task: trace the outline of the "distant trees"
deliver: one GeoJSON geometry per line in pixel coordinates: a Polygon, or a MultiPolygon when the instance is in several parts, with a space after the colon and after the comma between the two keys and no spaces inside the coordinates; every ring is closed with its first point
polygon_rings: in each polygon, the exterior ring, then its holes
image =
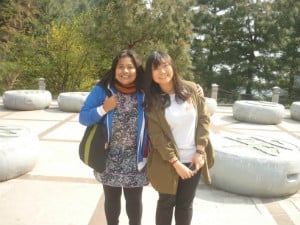
{"type": "Polygon", "coordinates": [[[286,88],[288,92],[290,100],[296,99],[300,100],[300,87],[295,85],[295,77],[296,75],[300,76],[300,2],[291,0],[278,0],[274,2],[274,11],[278,13],[277,19],[275,23],[278,30],[279,40],[276,44],[277,50],[280,54],[280,56],[277,61],[279,78],[277,82],[278,86],[286,88]]]}
{"type": "Polygon", "coordinates": [[[220,91],[219,97],[226,101],[231,102],[239,97],[242,89],[250,98],[255,91],[270,89],[274,86],[279,86],[288,91],[290,101],[300,98],[299,87],[295,86],[295,76],[300,74],[300,2],[291,0],[281,0],[273,1],[251,0],[149,0],[67,0],[63,1],[51,0],[1,0],[0,5],[0,94],[9,89],[36,89],[38,77],[46,78],[47,88],[55,96],[64,91],[88,91],[94,83],[110,66],[112,57],[121,49],[131,48],[138,52],[143,61],[154,50],[159,49],[168,51],[174,59],[181,75],[190,80],[194,80],[203,86],[207,95],[212,83],[218,83],[220,91]]]}
{"type": "Polygon", "coordinates": [[[205,1],[200,1],[199,8],[195,11],[194,22],[194,31],[196,35],[192,48],[193,60],[196,79],[206,87],[210,87],[211,83],[219,83],[221,90],[232,91],[233,99],[240,89],[245,89],[245,94],[251,96],[254,90],[271,89],[271,87],[276,86],[286,89],[291,93],[293,92],[293,81],[292,77],[299,73],[299,65],[296,63],[299,58],[299,39],[297,42],[297,31],[300,22],[299,17],[299,4],[294,4],[293,1],[280,1],[220,0],[209,0],[205,1]]]}
{"type": "MultiPolygon", "coordinates": [[[[8,88],[26,88],[33,87],[39,77],[45,77],[47,84],[47,88],[55,95],[63,91],[70,91],[89,90],[94,83],[109,67],[113,56],[121,49],[128,48],[136,50],[143,59],[155,49],[163,49],[168,51],[174,58],[177,63],[179,71],[186,77],[192,78],[191,67],[190,46],[193,36],[191,18],[192,14],[189,10],[193,2],[189,0],[151,1],[134,0],[122,1],[115,0],[107,1],[67,0],[62,4],[54,0],[43,0],[30,2],[36,8],[30,28],[33,31],[20,38],[18,50],[11,48],[10,52],[18,52],[16,59],[9,59],[5,54],[0,59],[12,62],[19,61],[22,66],[15,70],[20,75],[10,86],[3,87],[2,91],[8,88]]],[[[8,73],[4,72],[1,77],[7,77],[8,73]]],[[[16,43],[17,39],[13,39],[12,43],[16,43]]],[[[26,1],[14,1],[25,3],[26,1]]],[[[10,11],[12,18],[14,14],[10,11]]],[[[24,32],[20,29],[19,33],[24,32]]]]}
{"type": "Polygon", "coordinates": [[[22,70],[24,66],[20,59],[23,55],[24,50],[22,46],[26,45],[26,37],[31,35],[33,32],[33,22],[35,18],[36,7],[32,4],[33,0],[15,1],[6,0],[2,0],[0,3],[1,12],[0,13],[0,85],[0,93],[4,91],[13,87],[19,78],[22,74],[22,70]]]}

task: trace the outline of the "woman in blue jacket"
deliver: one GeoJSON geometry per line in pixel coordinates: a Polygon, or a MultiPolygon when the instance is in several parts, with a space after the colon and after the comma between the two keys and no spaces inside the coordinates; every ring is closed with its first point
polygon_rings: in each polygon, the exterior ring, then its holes
{"type": "Polygon", "coordinates": [[[101,173],[95,171],[95,176],[98,181],[102,183],[105,196],[105,212],[108,225],[117,225],[119,222],[119,217],[121,209],[121,197],[123,189],[126,202],[126,210],[129,220],[129,225],[140,225],[142,214],[142,194],[143,186],[148,184],[145,172],[145,168],[147,156],[147,132],[145,124],[145,116],[142,104],[144,101],[144,95],[141,89],[144,72],[142,65],[135,52],[131,50],[123,50],[114,57],[110,70],[105,74],[100,82],[91,91],[84,103],[79,116],[80,123],[87,126],[97,123],[102,117],[106,115],[104,122],[107,129],[108,143],[108,152],[105,171],[101,173]],[[109,90],[112,94],[111,98],[107,96],[105,89],[109,90]]]}

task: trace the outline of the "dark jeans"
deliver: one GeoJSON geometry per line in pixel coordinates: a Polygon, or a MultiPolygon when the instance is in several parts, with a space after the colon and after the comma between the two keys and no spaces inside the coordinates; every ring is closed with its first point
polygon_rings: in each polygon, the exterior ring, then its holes
{"type": "Polygon", "coordinates": [[[143,187],[131,188],[114,187],[103,185],[104,192],[105,196],[105,201],[104,205],[107,223],[107,225],[119,225],[119,217],[121,210],[121,202],[122,188],[124,193],[126,204],[126,210],[129,221],[129,225],[141,225],[142,209],[142,195],[143,187]]]}
{"type": "Polygon", "coordinates": [[[175,225],[190,225],[191,223],[193,212],[193,202],[195,195],[197,186],[199,182],[201,174],[201,170],[195,175],[189,179],[183,180],[179,177],[179,181],[176,195],[166,194],[159,193],[159,198],[157,203],[156,214],[156,225],[171,225],[172,221],[174,207],[175,209],[175,225]]]}

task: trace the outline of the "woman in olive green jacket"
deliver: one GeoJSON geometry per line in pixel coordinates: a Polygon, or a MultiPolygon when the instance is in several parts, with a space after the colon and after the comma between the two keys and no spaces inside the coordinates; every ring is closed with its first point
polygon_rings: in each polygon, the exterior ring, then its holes
{"type": "Polygon", "coordinates": [[[148,159],[147,175],[152,186],[158,191],[159,195],[156,212],[156,225],[172,225],[173,210],[175,209],[175,219],[177,225],[190,225],[192,217],[192,209],[193,201],[201,173],[203,174],[206,183],[210,183],[208,168],[213,165],[214,156],[209,137],[209,131],[210,119],[206,108],[205,99],[197,94],[195,83],[185,81],[179,78],[172,60],[168,54],[158,51],[156,51],[149,56],[146,65],[146,84],[145,91],[146,95],[145,106],[148,123],[149,134],[151,143],[151,150],[148,159]]]}

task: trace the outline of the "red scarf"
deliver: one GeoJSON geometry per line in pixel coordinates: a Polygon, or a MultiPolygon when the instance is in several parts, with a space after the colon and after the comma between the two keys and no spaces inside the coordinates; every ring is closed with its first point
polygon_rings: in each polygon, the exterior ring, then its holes
{"type": "Polygon", "coordinates": [[[128,84],[124,85],[119,82],[115,80],[114,83],[115,84],[113,84],[117,91],[125,94],[132,94],[137,92],[136,85],[135,83],[128,84]]]}

